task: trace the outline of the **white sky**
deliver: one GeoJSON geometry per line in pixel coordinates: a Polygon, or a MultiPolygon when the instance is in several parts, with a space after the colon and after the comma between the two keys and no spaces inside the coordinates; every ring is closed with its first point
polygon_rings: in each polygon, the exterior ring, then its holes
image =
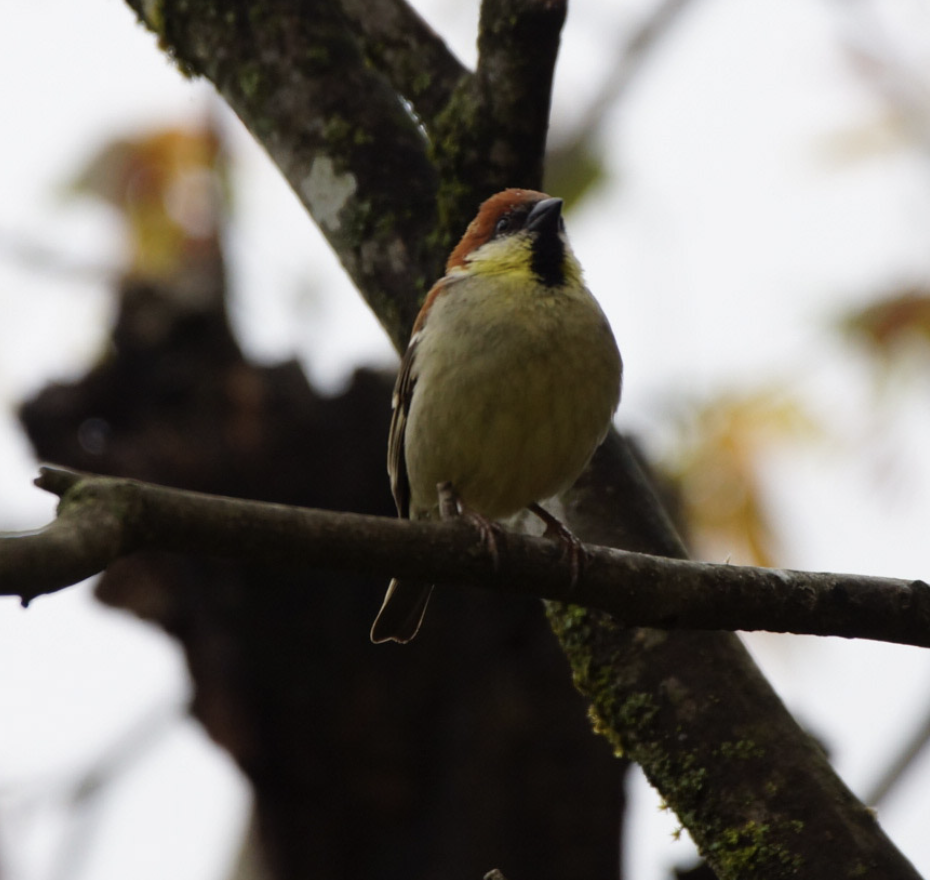
{"type": "MultiPolygon", "coordinates": [[[[833,435],[819,446],[773,451],[767,480],[790,567],[930,577],[926,538],[930,511],[928,371],[900,379],[896,404],[880,404],[861,359],[828,333],[829,320],[888,282],[930,275],[930,166],[926,152],[882,124],[887,110],[851,69],[841,41],[859,36],[917,70],[927,69],[930,9],[918,0],[882,0],[882,15],[865,28],[842,27],[829,0],[697,0],[603,131],[613,181],[569,219],[569,229],[591,285],[611,317],[628,367],[620,421],[642,432],[648,446],[667,447],[670,418],[687,398],[750,388],[774,375],[787,381],[833,435]],[[885,137],[892,144],[857,162],[839,158],[849,135],[885,137]]],[[[0,848],[6,880],[47,880],[72,836],[89,836],[66,818],[67,787],[134,729],[160,728],[138,760],[98,797],[90,845],[70,877],[200,880],[225,877],[247,809],[248,793],[230,764],[180,712],[188,687],[182,659],[171,641],[153,628],[92,603],[87,585],[21,608],[0,600],[0,848]]],[[[104,207],[60,199],[60,187],[110,138],[196,118],[214,104],[210,87],[181,80],[121,0],[6,0],[0,18],[0,116],[5,123],[0,149],[0,502],[0,528],[33,528],[50,518],[54,501],[31,487],[36,464],[16,428],[13,407],[49,380],[78,374],[97,358],[113,306],[104,284],[36,270],[12,259],[2,244],[16,238],[37,242],[84,264],[120,264],[120,231],[104,207]]],[[[390,363],[393,355],[379,328],[270,164],[229,117],[228,126],[237,164],[233,318],[248,353],[269,360],[299,355],[314,379],[333,389],[357,362],[390,363]]],[[[839,770],[855,791],[866,791],[927,706],[930,660],[923,650],[821,639],[759,636],[751,646],[791,708],[830,746],[839,770]]],[[[555,97],[555,120],[576,119],[605,72],[632,13],[651,4],[574,0],[564,38],[555,97]]],[[[885,828],[924,873],[930,873],[926,828],[929,755],[879,814],[885,828]]],[[[637,781],[633,826],[636,880],[665,880],[665,865],[688,845],[670,843],[675,821],[658,811],[653,793],[637,781]]],[[[433,0],[417,4],[467,61],[472,60],[476,10],[472,4],[433,0]]]]}

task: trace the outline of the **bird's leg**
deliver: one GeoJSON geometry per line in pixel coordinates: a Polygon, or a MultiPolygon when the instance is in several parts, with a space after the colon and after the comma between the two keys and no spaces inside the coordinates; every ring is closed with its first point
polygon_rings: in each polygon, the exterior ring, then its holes
{"type": "Polygon", "coordinates": [[[585,566],[586,556],[584,545],[561,521],[537,503],[534,502],[527,506],[529,510],[545,524],[544,538],[556,541],[561,544],[564,554],[567,554],[570,562],[571,582],[570,587],[574,588],[578,582],[585,566]]]}
{"type": "Polygon", "coordinates": [[[437,491],[439,506],[440,519],[444,521],[454,519],[462,516],[464,512],[464,508],[457,494],[451,481],[445,481],[437,484],[437,491]]]}
{"type": "Polygon", "coordinates": [[[478,531],[480,540],[491,557],[493,569],[496,573],[499,569],[500,556],[498,546],[499,542],[504,540],[504,530],[499,524],[468,508],[460,499],[453,485],[449,480],[437,484],[440,518],[445,521],[463,517],[473,524],[478,531]]]}

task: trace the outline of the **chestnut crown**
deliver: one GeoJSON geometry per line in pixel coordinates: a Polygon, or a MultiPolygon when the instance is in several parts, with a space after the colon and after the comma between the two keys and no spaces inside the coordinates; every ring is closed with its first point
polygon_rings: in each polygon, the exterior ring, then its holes
{"type": "Polygon", "coordinates": [[[515,273],[532,276],[535,281],[548,287],[560,286],[568,282],[580,281],[580,268],[569,245],[561,213],[562,200],[537,191],[518,189],[507,189],[486,200],[447,262],[447,272],[451,274],[462,271],[484,274],[515,273]]]}

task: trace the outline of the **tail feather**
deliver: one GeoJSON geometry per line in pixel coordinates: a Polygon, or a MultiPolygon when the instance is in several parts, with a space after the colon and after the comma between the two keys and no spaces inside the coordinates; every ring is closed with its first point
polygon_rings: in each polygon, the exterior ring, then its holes
{"type": "Polygon", "coordinates": [[[401,643],[407,643],[415,637],[421,625],[433,587],[417,582],[402,582],[395,579],[390,582],[381,608],[372,626],[370,637],[372,642],[377,643],[392,640],[401,643]]]}

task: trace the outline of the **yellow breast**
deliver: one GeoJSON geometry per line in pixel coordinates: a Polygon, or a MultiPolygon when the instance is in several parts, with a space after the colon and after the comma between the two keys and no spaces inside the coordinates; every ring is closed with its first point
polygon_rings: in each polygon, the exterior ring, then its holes
{"type": "Polygon", "coordinates": [[[418,342],[416,383],[406,424],[405,455],[411,491],[411,516],[429,516],[436,508],[436,483],[451,481],[463,503],[492,520],[510,516],[532,502],[543,500],[571,486],[605,435],[620,397],[621,359],[607,321],[595,299],[581,284],[549,289],[526,277],[497,277],[493,279],[460,278],[432,308],[427,328],[418,342]]]}

